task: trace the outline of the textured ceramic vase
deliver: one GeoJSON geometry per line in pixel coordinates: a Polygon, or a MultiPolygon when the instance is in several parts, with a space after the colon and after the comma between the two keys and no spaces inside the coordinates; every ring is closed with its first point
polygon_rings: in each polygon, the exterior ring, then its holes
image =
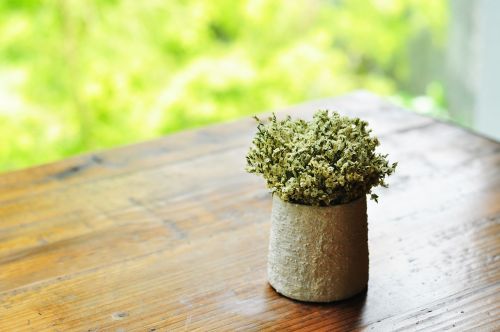
{"type": "Polygon", "coordinates": [[[312,302],[329,302],[348,298],[360,292],[366,288],[368,280],[368,237],[366,205],[366,196],[350,203],[327,207],[319,207],[295,204],[283,201],[274,194],[273,198],[272,217],[268,262],[268,280],[272,287],[279,293],[293,299],[312,302]]]}

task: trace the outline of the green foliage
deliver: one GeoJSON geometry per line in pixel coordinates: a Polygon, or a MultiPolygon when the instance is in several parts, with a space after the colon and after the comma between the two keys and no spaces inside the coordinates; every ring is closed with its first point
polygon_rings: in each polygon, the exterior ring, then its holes
{"type": "Polygon", "coordinates": [[[305,0],[187,1],[65,0],[0,1],[0,169],[10,169],[53,160],[77,153],[143,140],[182,129],[235,118],[313,98],[335,95],[362,88],[386,95],[399,94],[401,88],[409,79],[407,42],[424,31],[429,31],[437,48],[443,44],[445,6],[443,1],[399,1],[361,0],[339,1],[305,0]]]}
{"type": "MultiPolygon", "coordinates": [[[[258,119],[258,129],[247,156],[247,172],[261,174],[267,182],[268,187],[283,200],[306,205],[326,206],[347,203],[370,193],[372,188],[379,185],[386,186],[384,178],[394,172],[397,163],[389,164],[385,156],[374,152],[379,143],[378,139],[370,135],[371,131],[367,128],[368,123],[357,118],[352,119],[333,112],[330,116],[327,110],[316,112],[312,121],[293,120],[289,117],[283,120],[277,120],[275,115],[269,118],[269,122],[265,124],[258,119]]],[[[377,200],[377,196],[372,193],[371,198],[377,200]]]]}

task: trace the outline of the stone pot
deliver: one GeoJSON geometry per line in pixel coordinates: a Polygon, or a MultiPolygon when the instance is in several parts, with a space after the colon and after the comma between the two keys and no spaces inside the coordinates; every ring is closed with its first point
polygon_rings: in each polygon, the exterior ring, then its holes
{"type": "Polygon", "coordinates": [[[272,220],[267,270],[269,283],[278,293],[293,299],[312,302],[329,302],[348,298],[362,291],[367,287],[368,277],[368,246],[367,211],[366,195],[350,203],[333,206],[321,207],[296,204],[282,201],[277,195],[273,195],[272,220]]]}

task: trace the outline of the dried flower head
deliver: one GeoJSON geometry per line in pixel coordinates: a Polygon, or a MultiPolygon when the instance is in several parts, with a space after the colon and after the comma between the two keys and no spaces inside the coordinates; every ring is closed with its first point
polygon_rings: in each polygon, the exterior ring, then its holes
{"type": "Polygon", "coordinates": [[[387,156],[374,152],[379,143],[378,139],[370,135],[371,130],[367,128],[368,123],[359,119],[341,116],[336,112],[322,110],[315,113],[312,121],[292,120],[289,116],[283,120],[278,120],[274,114],[265,123],[256,117],[258,130],[247,155],[247,172],[261,174],[267,182],[268,187],[283,200],[305,205],[326,206],[347,203],[370,193],[372,199],[377,200],[377,196],[371,193],[372,188],[380,185],[386,187],[384,178],[394,172],[397,163],[388,164],[387,156]]]}

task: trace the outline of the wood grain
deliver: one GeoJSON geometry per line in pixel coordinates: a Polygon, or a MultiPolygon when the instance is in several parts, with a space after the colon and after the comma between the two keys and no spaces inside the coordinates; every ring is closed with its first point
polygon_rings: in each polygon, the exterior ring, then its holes
{"type": "Polygon", "coordinates": [[[390,180],[390,189],[379,190],[380,204],[369,203],[370,282],[367,292],[349,300],[331,304],[309,304],[290,300],[276,294],[266,281],[266,261],[271,199],[261,179],[244,172],[245,155],[255,128],[253,121],[248,119],[175,134],[162,139],[95,154],[81,156],[56,163],[0,175],[0,331],[80,331],[305,330],[367,330],[372,331],[413,330],[477,330],[492,331],[500,329],[500,144],[475,135],[462,129],[402,110],[371,94],[355,93],[339,98],[315,101],[284,110],[280,113],[307,118],[318,108],[330,108],[368,120],[381,141],[381,150],[400,163],[397,172],[390,180]]]}

